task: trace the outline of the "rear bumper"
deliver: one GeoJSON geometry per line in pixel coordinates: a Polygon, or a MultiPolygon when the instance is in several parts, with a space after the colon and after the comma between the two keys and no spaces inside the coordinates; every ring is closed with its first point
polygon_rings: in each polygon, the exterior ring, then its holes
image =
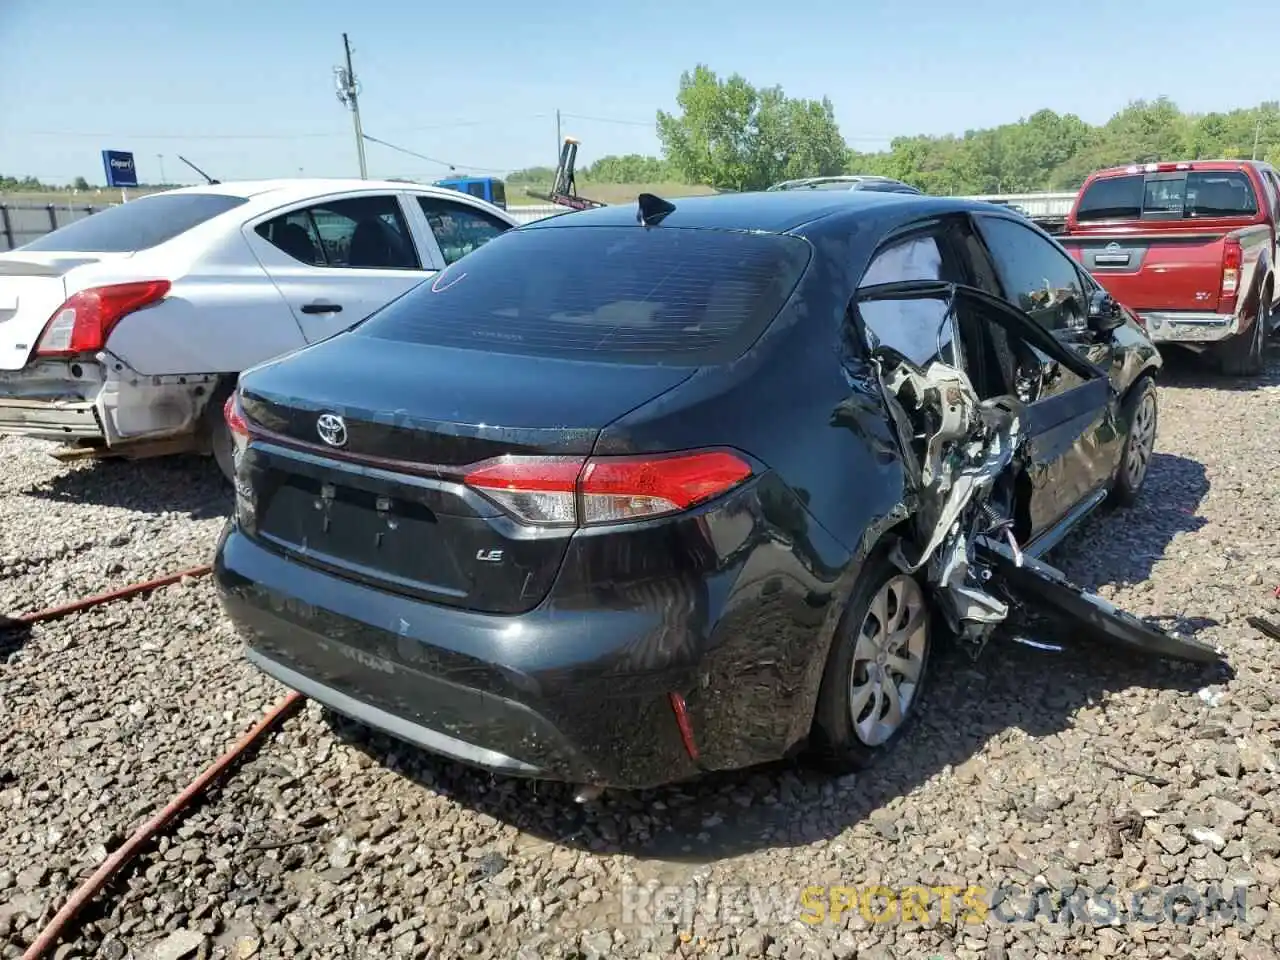
{"type": "Polygon", "coordinates": [[[69,443],[82,443],[113,448],[139,441],[169,440],[194,435],[205,404],[218,382],[218,375],[142,376],[107,352],[95,358],[74,358],[66,360],[36,360],[20,371],[0,371],[0,435],[19,435],[69,443]]]}
{"type": "Polygon", "coordinates": [[[67,441],[90,440],[102,440],[104,435],[93,400],[31,400],[0,396],[0,434],[28,436],[37,438],[67,441]]]}
{"type": "Polygon", "coordinates": [[[451,609],[384,592],[294,563],[249,539],[229,524],[216,551],[215,576],[223,606],[246,643],[248,657],[259,669],[335,711],[440,755],[501,774],[640,789],[697,775],[701,769],[685,747],[669,695],[695,686],[695,664],[684,662],[651,671],[637,669],[633,658],[654,626],[637,610],[587,610],[570,614],[541,609],[519,616],[487,615],[451,609]]]}
{"type": "Polygon", "coordinates": [[[1240,321],[1237,315],[1202,312],[1179,311],[1145,311],[1140,314],[1150,338],[1157,343],[1213,343],[1229,339],[1240,331],[1240,321]]]}

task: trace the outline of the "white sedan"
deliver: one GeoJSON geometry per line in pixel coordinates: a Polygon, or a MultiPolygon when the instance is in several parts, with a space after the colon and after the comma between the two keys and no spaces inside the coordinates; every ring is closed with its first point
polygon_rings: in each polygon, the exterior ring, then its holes
{"type": "Polygon", "coordinates": [[[0,432],[63,441],[60,457],[103,456],[141,457],[193,451],[213,454],[225,474],[232,470],[231,446],[220,408],[242,370],[346,329],[480,245],[519,223],[502,209],[454,190],[397,182],[298,179],[217,184],[173,190],[132,201],[76,221],[0,257],[0,432]]]}

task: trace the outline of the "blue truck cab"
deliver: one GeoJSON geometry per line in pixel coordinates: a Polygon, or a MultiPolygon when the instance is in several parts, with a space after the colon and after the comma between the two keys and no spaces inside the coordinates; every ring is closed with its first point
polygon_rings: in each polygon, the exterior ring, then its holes
{"type": "Polygon", "coordinates": [[[507,207],[504,182],[500,179],[488,177],[483,178],[475,177],[456,177],[436,181],[434,185],[459,191],[489,202],[505,210],[507,207]]]}

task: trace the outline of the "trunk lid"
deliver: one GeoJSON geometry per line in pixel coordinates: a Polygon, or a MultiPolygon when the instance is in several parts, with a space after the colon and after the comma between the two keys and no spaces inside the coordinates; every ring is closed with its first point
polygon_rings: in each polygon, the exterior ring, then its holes
{"type": "Polygon", "coordinates": [[[1194,231],[1168,231],[1090,236],[1069,236],[1061,240],[1064,247],[1118,300],[1134,310],[1176,310],[1214,312],[1218,309],[1223,270],[1224,239],[1229,230],[1218,232],[1194,231]]]}
{"type": "Polygon", "coordinates": [[[483,612],[518,613],[535,607],[550,589],[574,528],[524,527],[462,481],[468,465],[505,454],[587,457],[603,426],[689,378],[697,368],[609,364],[500,354],[341,335],[243,375],[241,405],[257,436],[244,455],[241,467],[242,528],[249,534],[301,561],[386,590],[483,612]],[[326,414],[342,418],[342,442],[335,446],[322,439],[317,422],[326,414]]]}
{"type": "Polygon", "coordinates": [[[109,254],[16,252],[0,256],[0,370],[18,370],[25,367],[45,326],[55,311],[79,285],[72,274],[79,269],[113,257],[109,254]]]}

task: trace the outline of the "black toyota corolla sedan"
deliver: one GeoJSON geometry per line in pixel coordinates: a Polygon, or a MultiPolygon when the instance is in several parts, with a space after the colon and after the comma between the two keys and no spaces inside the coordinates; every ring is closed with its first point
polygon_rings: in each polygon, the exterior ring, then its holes
{"type": "Polygon", "coordinates": [[[323,704],[433,752],[497,772],[601,786],[642,787],[809,752],[837,770],[857,769],[898,737],[924,691],[932,646],[942,637],[983,646],[1019,599],[1073,614],[1112,638],[1195,660],[1208,657],[1077,591],[1037,558],[1097,504],[1132,502],[1144,481],[1156,434],[1156,351],[1137,322],[1049,237],[1012,212],[962,200],[870,192],[781,191],[616,205],[532,223],[494,239],[346,332],[245,373],[225,412],[237,445],[236,505],[215,557],[220,594],[257,667],[323,704]]]}

